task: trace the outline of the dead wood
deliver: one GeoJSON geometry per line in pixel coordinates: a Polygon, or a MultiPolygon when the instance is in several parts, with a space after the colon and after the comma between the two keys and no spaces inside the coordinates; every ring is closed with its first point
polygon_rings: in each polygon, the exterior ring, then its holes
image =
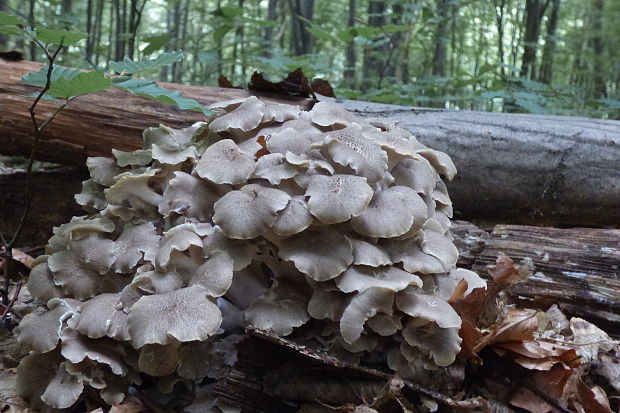
{"type": "MultiPolygon", "coordinates": [[[[448,186],[457,217],[473,221],[562,226],[618,227],[620,220],[620,167],[620,122],[572,117],[454,111],[406,107],[343,100],[344,107],[363,116],[380,117],[396,122],[413,132],[424,144],[449,153],[460,172],[448,186]]],[[[141,147],[141,130],[163,122],[173,127],[182,127],[206,118],[200,113],[180,110],[143,99],[114,88],[103,92],[81,97],[49,125],[40,152],[40,159],[82,166],[87,156],[109,155],[112,148],[129,150],[141,147]]],[[[30,95],[35,88],[19,84],[21,77],[30,71],[40,69],[41,65],[31,62],[0,63],[0,152],[6,154],[26,154],[29,150],[32,132],[27,110],[30,95]]],[[[162,84],[204,104],[249,95],[246,90],[162,84]]],[[[307,107],[313,103],[306,99],[283,100],[307,107]]],[[[41,103],[41,114],[53,110],[52,103],[41,103]]]]}

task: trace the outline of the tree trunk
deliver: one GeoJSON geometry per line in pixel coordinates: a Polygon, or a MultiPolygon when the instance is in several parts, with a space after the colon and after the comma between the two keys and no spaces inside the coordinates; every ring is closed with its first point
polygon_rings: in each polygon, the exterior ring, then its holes
{"type": "Polygon", "coordinates": [[[444,77],[446,76],[447,62],[447,50],[448,32],[450,13],[450,8],[451,0],[437,0],[437,9],[438,21],[435,33],[435,46],[434,53],[432,75],[444,77]]]}
{"type": "Polygon", "coordinates": [[[537,45],[540,35],[540,28],[545,6],[542,0],[526,0],[526,13],[524,22],[525,26],[525,30],[523,50],[522,66],[520,75],[527,78],[535,79],[536,71],[535,72],[536,63],[537,45]]]}
{"type": "MultiPolygon", "coordinates": [[[[7,46],[7,36],[4,34],[0,33],[0,49],[5,49],[7,46]]],[[[7,0],[0,0],[0,12],[6,12],[7,10],[7,0]]]]}
{"type": "MultiPolygon", "coordinates": [[[[382,71],[385,61],[385,45],[383,35],[379,39],[379,44],[377,44],[377,39],[365,47],[364,51],[362,88],[368,88],[374,86],[372,80],[382,76],[382,71]]],[[[368,25],[371,27],[380,27],[386,25],[385,6],[385,1],[370,1],[368,5],[368,25]]]]}
{"type": "Polygon", "coordinates": [[[544,83],[551,84],[553,73],[553,62],[556,45],[556,33],[557,29],[560,4],[560,0],[551,0],[551,10],[548,22],[547,23],[547,33],[541,63],[539,80],[544,83]]]}
{"type": "MultiPolygon", "coordinates": [[[[505,4],[505,0],[494,0],[495,9],[497,29],[498,33],[497,39],[498,43],[498,53],[499,63],[505,63],[504,40],[504,26],[505,4]]],[[[503,77],[505,74],[505,68],[500,66],[500,72],[503,77]]]]}
{"type": "MultiPolygon", "coordinates": [[[[263,32],[263,55],[268,58],[272,57],[273,41],[273,37],[274,27],[270,25],[266,26],[263,32]]],[[[269,0],[267,10],[267,19],[275,22],[277,20],[278,0],[269,0]]]]}
{"type": "MultiPolygon", "coordinates": [[[[455,215],[464,219],[527,224],[534,223],[561,226],[617,226],[620,221],[620,168],[620,122],[572,117],[435,110],[351,101],[344,101],[343,106],[364,116],[383,117],[411,131],[422,142],[451,156],[459,171],[454,181],[448,185],[455,207],[455,215]]],[[[142,145],[141,132],[147,127],[163,123],[178,128],[206,118],[201,114],[158,104],[113,88],[107,91],[81,97],[58,116],[46,130],[39,155],[40,159],[82,166],[87,155],[108,155],[112,148],[129,151],[142,145]]],[[[0,151],[7,154],[28,154],[32,132],[30,120],[26,109],[30,101],[27,97],[35,88],[19,84],[20,80],[28,71],[40,69],[41,65],[30,62],[0,64],[0,116],[4,121],[0,123],[0,151]]],[[[206,104],[248,95],[248,91],[167,84],[162,85],[206,104]]],[[[50,113],[55,104],[41,101],[40,114],[50,113]]],[[[310,101],[295,100],[291,101],[308,108],[310,101]]]]}
{"type": "Polygon", "coordinates": [[[594,98],[602,98],[606,97],[605,71],[601,69],[603,68],[606,62],[604,42],[604,35],[602,18],[604,11],[604,0],[593,0],[591,12],[592,14],[592,39],[593,61],[591,65],[594,85],[594,98]]]}
{"type": "MultiPolygon", "coordinates": [[[[347,45],[346,52],[346,68],[344,73],[344,77],[349,87],[355,87],[356,81],[355,77],[356,75],[356,46],[353,40],[347,45]]],[[[349,0],[348,7],[348,16],[347,27],[351,28],[355,26],[356,12],[356,0],[349,0]]]]}

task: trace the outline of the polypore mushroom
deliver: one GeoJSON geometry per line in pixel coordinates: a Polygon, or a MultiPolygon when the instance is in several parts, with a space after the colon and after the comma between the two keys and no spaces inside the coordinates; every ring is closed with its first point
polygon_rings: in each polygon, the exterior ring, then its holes
{"type": "Polygon", "coordinates": [[[36,260],[27,286],[41,307],[25,317],[17,330],[19,343],[32,354],[23,359],[18,369],[18,391],[37,409],[68,408],[97,389],[99,398],[109,404],[120,403],[131,388],[147,375],[160,392],[171,392],[176,383],[192,384],[222,378],[236,361],[236,347],[243,324],[315,341],[337,356],[353,362],[382,360],[382,352],[388,351],[388,366],[407,377],[452,363],[459,351],[461,319],[450,304],[487,285],[476,274],[456,267],[458,254],[449,231],[452,206],[442,175],[450,180],[456,171],[448,156],[424,146],[408,131],[384,120],[368,121],[336,105],[319,102],[310,112],[249,97],[211,105],[222,117],[179,130],[160,125],[144,132],[144,147],[134,152],[113,151],[115,158],[92,158],[87,162],[91,176],[76,199],[91,214],[55,228],[44,255],[36,260]]]}

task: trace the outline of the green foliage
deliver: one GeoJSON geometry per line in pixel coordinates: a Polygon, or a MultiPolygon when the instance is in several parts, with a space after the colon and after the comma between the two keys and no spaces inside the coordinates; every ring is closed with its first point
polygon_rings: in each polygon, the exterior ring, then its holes
{"type": "Polygon", "coordinates": [[[35,38],[49,45],[51,44],[56,45],[61,45],[66,47],[74,45],[80,41],[87,38],[89,34],[80,32],[63,30],[59,30],[44,28],[38,28],[36,31],[35,38]]]}
{"type": "Polygon", "coordinates": [[[154,81],[143,79],[129,79],[116,84],[116,86],[129,92],[157,102],[175,106],[181,109],[186,109],[200,112],[206,115],[212,114],[212,112],[193,99],[183,97],[179,91],[172,91],[158,86],[154,81]]]}
{"type": "Polygon", "coordinates": [[[144,38],[144,41],[148,43],[142,50],[142,53],[146,56],[151,54],[156,51],[161,50],[173,37],[168,33],[163,33],[163,34],[148,36],[144,38]]]}
{"type": "MultiPolygon", "coordinates": [[[[22,83],[28,85],[42,87],[45,85],[48,71],[48,66],[45,66],[37,72],[31,72],[27,75],[22,78],[22,83]]],[[[52,83],[56,82],[60,79],[71,80],[79,74],[83,72],[82,70],[78,69],[55,66],[52,71],[51,79],[52,83]]]]}
{"type": "Polygon", "coordinates": [[[179,61],[183,58],[183,52],[179,50],[167,53],[163,53],[153,59],[145,58],[137,62],[132,60],[126,56],[123,61],[117,62],[111,62],[110,65],[111,69],[120,74],[128,75],[150,70],[158,69],[162,67],[173,63],[179,61]]]}
{"type": "Polygon", "coordinates": [[[25,21],[18,17],[0,11],[0,34],[16,35],[22,33],[22,30],[20,26],[25,26],[25,21]]]}
{"type": "Polygon", "coordinates": [[[93,71],[89,72],[83,72],[79,74],[71,79],[62,78],[53,83],[47,93],[48,94],[55,97],[67,99],[104,90],[112,86],[112,81],[108,77],[104,76],[103,71],[93,71]]]}

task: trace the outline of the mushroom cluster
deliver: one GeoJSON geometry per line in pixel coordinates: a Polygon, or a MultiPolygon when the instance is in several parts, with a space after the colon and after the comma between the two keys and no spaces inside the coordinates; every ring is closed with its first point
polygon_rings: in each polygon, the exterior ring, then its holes
{"type": "Polygon", "coordinates": [[[28,284],[30,292],[42,305],[24,318],[18,329],[18,341],[28,353],[18,368],[18,391],[36,408],[67,408],[76,403],[87,386],[109,405],[121,401],[130,386],[140,384],[146,375],[157,381],[162,392],[170,391],[174,385],[220,378],[235,361],[234,348],[245,325],[314,341],[342,357],[355,361],[381,359],[401,375],[412,376],[420,369],[433,369],[453,363],[460,347],[460,318],[448,302],[458,284],[465,295],[486,284],[474,272],[456,268],[458,254],[449,231],[452,208],[442,176],[451,179],[457,171],[448,156],[422,145],[408,131],[378,119],[362,119],[336,105],[320,102],[308,111],[251,97],[212,105],[211,109],[222,114],[212,121],[177,130],[162,126],[144,131],[144,148],[131,152],[114,151],[114,158],[90,158],[87,163],[91,176],[75,199],[91,214],[55,228],[44,255],[36,259],[28,284]]]}

